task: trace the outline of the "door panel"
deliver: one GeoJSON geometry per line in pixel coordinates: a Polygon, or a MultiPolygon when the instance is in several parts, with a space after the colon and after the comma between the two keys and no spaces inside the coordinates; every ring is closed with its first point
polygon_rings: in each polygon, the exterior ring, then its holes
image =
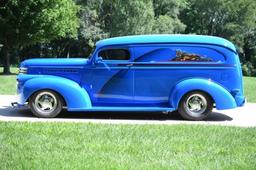
{"type": "Polygon", "coordinates": [[[92,89],[94,101],[95,104],[113,104],[132,103],[133,101],[133,71],[130,69],[129,62],[116,62],[102,61],[102,63],[100,63],[96,64],[92,71],[93,76],[92,77],[92,89]]]}
{"type": "Polygon", "coordinates": [[[174,78],[172,74],[169,70],[156,69],[146,68],[146,65],[143,69],[140,65],[139,69],[135,64],[133,68],[134,70],[134,78],[135,76],[134,82],[135,80],[134,87],[134,102],[144,104],[154,104],[158,106],[161,105],[162,106],[168,105],[170,90],[173,84],[174,78]]]}

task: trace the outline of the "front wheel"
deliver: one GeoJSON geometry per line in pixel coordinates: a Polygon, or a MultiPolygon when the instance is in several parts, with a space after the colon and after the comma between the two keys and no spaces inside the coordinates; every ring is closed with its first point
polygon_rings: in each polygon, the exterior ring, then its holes
{"type": "Polygon", "coordinates": [[[30,108],[33,114],[38,117],[45,118],[52,118],[57,116],[61,111],[63,106],[63,102],[61,97],[55,92],[50,90],[43,90],[38,92],[37,92],[33,95],[32,96],[29,101],[30,108]]]}
{"type": "Polygon", "coordinates": [[[213,102],[210,96],[207,94],[203,92],[199,91],[194,91],[192,92],[191,92],[182,97],[181,102],[180,100],[178,111],[180,114],[184,119],[193,120],[202,120],[209,116],[209,115],[212,111],[213,107],[213,102]]]}

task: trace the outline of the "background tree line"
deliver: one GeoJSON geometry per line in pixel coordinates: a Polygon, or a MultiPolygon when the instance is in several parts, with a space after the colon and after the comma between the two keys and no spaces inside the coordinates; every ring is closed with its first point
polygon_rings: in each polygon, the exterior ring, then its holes
{"type": "Polygon", "coordinates": [[[0,3],[0,62],[4,67],[4,73],[8,75],[10,63],[16,65],[21,61],[28,58],[49,57],[86,57],[91,53],[96,41],[104,38],[127,35],[144,34],[155,34],[172,33],[195,34],[213,35],[223,37],[235,43],[237,47],[243,67],[243,75],[256,76],[256,0],[134,0],[130,1],[124,0],[21,0],[2,0],[0,3]]]}

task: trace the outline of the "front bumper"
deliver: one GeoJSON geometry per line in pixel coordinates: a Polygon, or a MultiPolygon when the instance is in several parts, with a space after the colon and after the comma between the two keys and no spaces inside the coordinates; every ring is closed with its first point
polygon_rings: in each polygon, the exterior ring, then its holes
{"type": "Polygon", "coordinates": [[[26,102],[26,99],[24,95],[24,82],[26,82],[22,80],[24,79],[19,78],[23,76],[24,75],[18,75],[17,80],[17,92],[16,90],[17,94],[17,102],[14,102],[14,105],[18,105],[20,108],[20,106],[24,106],[26,102]],[[15,104],[16,103],[18,104],[15,104]]]}
{"type": "Polygon", "coordinates": [[[239,107],[245,106],[244,105],[246,102],[246,98],[243,96],[235,96],[235,100],[237,104],[238,108],[239,107]]]}

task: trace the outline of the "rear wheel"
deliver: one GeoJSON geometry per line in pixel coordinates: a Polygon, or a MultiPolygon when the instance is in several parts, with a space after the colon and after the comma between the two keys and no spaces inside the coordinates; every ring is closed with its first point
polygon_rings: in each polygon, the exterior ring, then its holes
{"type": "Polygon", "coordinates": [[[179,105],[178,111],[180,114],[184,119],[193,120],[202,120],[206,118],[212,112],[213,106],[213,102],[210,96],[207,94],[203,92],[199,91],[195,91],[191,92],[182,97],[182,98],[179,105]]]}
{"type": "Polygon", "coordinates": [[[50,90],[44,90],[37,92],[30,98],[29,102],[30,108],[33,114],[38,117],[45,118],[51,118],[55,117],[61,112],[63,105],[63,101],[61,97],[55,92],[50,90]]]}

